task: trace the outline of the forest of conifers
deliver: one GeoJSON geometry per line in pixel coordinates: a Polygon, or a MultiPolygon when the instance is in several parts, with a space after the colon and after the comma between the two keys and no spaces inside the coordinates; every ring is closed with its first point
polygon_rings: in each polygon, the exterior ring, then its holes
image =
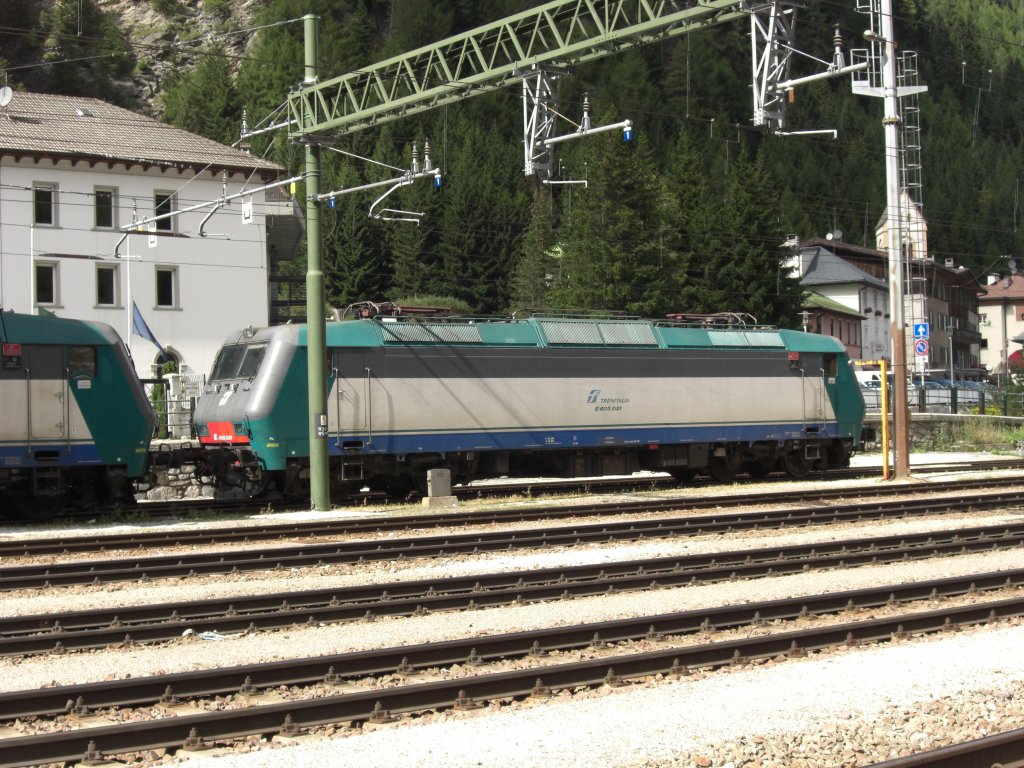
{"type": "MultiPolygon", "coordinates": [[[[883,100],[851,94],[849,76],[801,85],[787,111],[787,129],[837,129],[837,136],[771,136],[752,126],[750,29],[742,20],[628,51],[578,67],[560,81],[560,134],[575,131],[584,93],[589,94],[594,124],[632,120],[633,141],[613,132],[557,146],[554,177],[588,184],[543,186],[523,175],[521,92],[508,88],[341,138],[323,152],[323,190],[347,187],[395,176],[396,171],[352,156],[408,169],[413,143],[429,138],[433,163],[444,171],[440,190],[425,180],[392,194],[389,207],[425,212],[420,224],[379,221],[366,215],[377,192],[347,195],[322,212],[327,299],[334,307],[365,299],[448,297],[470,312],[501,313],[520,308],[611,309],[646,315],[731,310],[751,313],[763,321],[795,327],[802,297],[798,283],[780,266],[788,235],[806,239],[841,230],[845,242],[874,247],[874,231],[885,204],[883,100]]],[[[534,6],[530,0],[261,0],[244,24],[238,13],[242,0],[144,0],[164,18],[176,44],[135,46],[117,0],[7,0],[0,4],[0,62],[11,85],[37,91],[94,96],[155,113],[168,122],[229,144],[237,141],[244,105],[251,127],[275,111],[303,77],[303,14],[319,15],[320,75],[328,78],[534,6]],[[160,64],[165,72],[152,102],[144,104],[119,84],[160,64]],[[206,27],[188,32],[200,9],[206,27]]],[[[1024,158],[1024,0],[919,0],[894,4],[899,49],[917,51],[920,79],[930,90],[920,97],[924,202],[930,256],[982,271],[1005,254],[1021,256],[1019,194],[1024,158]]],[[[856,0],[811,0],[797,17],[799,48],[823,61],[831,61],[836,24],[847,48],[862,48],[866,17],[855,10],[856,0]]],[[[252,150],[298,172],[303,151],[283,135],[254,138],[252,150]]],[[[793,76],[822,71],[822,62],[797,56],[793,76]]]]}

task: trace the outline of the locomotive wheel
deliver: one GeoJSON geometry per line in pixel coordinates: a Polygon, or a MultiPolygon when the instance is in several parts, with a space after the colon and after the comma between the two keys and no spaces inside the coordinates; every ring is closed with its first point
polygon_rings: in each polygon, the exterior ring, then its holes
{"type": "Polygon", "coordinates": [[[811,472],[811,462],[804,456],[802,452],[795,451],[783,455],[782,460],[782,465],[787,474],[794,478],[800,479],[805,477],[811,472]]]}
{"type": "Polygon", "coordinates": [[[22,519],[39,522],[54,520],[66,511],[69,496],[67,492],[51,494],[40,494],[32,496],[19,494],[10,496],[16,515],[22,519]]]}
{"type": "Polygon", "coordinates": [[[378,476],[370,479],[367,486],[374,491],[382,491],[387,493],[390,498],[399,500],[403,500],[407,499],[414,489],[414,484],[411,478],[403,475],[403,476],[388,477],[378,476]]]}
{"type": "Polygon", "coordinates": [[[751,477],[757,479],[763,478],[776,468],[777,461],[775,458],[764,458],[747,462],[744,466],[744,471],[751,477]]]}
{"type": "Polygon", "coordinates": [[[709,459],[708,467],[708,471],[711,477],[715,480],[722,483],[730,483],[734,482],[738,471],[738,467],[731,457],[720,457],[714,456],[709,459]]]}
{"type": "Polygon", "coordinates": [[[687,483],[692,481],[697,473],[694,470],[685,468],[674,468],[669,470],[669,474],[677,481],[683,483],[687,483]]]}

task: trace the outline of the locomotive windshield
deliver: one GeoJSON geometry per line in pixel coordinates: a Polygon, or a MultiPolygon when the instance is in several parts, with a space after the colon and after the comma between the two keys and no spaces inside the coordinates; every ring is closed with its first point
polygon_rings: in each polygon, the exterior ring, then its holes
{"type": "Polygon", "coordinates": [[[212,372],[211,381],[218,381],[242,378],[253,378],[258,371],[266,350],[266,343],[259,344],[239,345],[228,345],[223,347],[219,353],[212,372]]]}

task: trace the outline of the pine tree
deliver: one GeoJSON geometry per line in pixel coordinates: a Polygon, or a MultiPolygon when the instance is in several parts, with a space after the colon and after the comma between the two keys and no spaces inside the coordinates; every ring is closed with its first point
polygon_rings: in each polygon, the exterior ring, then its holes
{"type": "Polygon", "coordinates": [[[588,186],[586,192],[577,197],[571,220],[561,227],[559,242],[563,254],[559,260],[559,278],[550,291],[552,301],[566,308],[620,310],[633,314],[660,315],[671,309],[676,300],[675,265],[677,255],[672,246],[672,234],[669,228],[671,200],[663,181],[656,171],[647,143],[642,137],[634,145],[623,142],[621,137],[598,137],[589,140],[584,153],[588,160],[588,186]]]}
{"type": "Polygon", "coordinates": [[[556,243],[554,228],[554,214],[551,187],[535,182],[533,186],[533,200],[530,222],[523,239],[521,255],[514,271],[511,293],[512,309],[525,308],[545,308],[549,306],[548,292],[554,273],[555,266],[551,251],[556,243]]]}
{"type": "Polygon", "coordinates": [[[752,163],[742,153],[731,165],[726,184],[726,196],[722,205],[714,209],[711,219],[711,228],[706,243],[703,295],[705,299],[704,311],[712,312],[730,311],[750,313],[761,322],[795,328],[802,295],[798,280],[782,267],[784,256],[775,188],[760,163],[752,163]]]}
{"type": "Polygon", "coordinates": [[[676,270],[674,280],[677,286],[676,304],[670,310],[685,313],[706,312],[705,299],[706,276],[703,267],[710,224],[709,219],[713,205],[711,198],[713,191],[709,183],[698,147],[692,135],[685,128],[679,132],[666,169],[666,184],[670,199],[668,219],[669,242],[677,254],[676,270]]]}
{"type": "Polygon", "coordinates": [[[113,14],[102,12],[94,0],[55,0],[51,6],[43,10],[40,16],[40,25],[42,32],[42,61],[48,64],[33,80],[33,85],[49,93],[94,96],[117,101],[118,95],[111,78],[124,75],[131,69],[134,59],[129,52],[130,46],[117,25],[113,14]]]}
{"type": "Polygon", "coordinates": [[[241,122],[241,111],[229,61],[215,49],[209,48],[202,52],[194,69],[181,71],[171,78],[163,97],[163,119],[176,126],[225,144],[231,144],[238,139],[241,122]]]}
{"type": "Polygon", "coordinates": [[[450,134],[459,138],[448,151],[448,174],[445,180],[445,206],[441,223],[442,229],[438,247],[444,281],[449,287],[445,292],[457,296],[484,313],[502,312],[509,306],[512,274],[520,252],[522,234],[529,208],[529,200],[519,165],[519,149],[502,140],[500,128],[493,123],[489,126],[463,120],[461,114],[454,124],[450,134]]]}

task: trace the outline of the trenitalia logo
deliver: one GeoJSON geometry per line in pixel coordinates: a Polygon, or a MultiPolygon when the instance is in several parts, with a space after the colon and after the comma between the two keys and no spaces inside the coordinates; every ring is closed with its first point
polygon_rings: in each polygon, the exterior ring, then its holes
{"type": "Polygon", "coordinates": [[[594,405],[594,411],[600,412],[611,411],[622,411],[624,406],[630,403],[630,397],[601,397],[602,390],[598,389],[592,389],[588,394],[586,401],[587,404],[594,405]]]}

